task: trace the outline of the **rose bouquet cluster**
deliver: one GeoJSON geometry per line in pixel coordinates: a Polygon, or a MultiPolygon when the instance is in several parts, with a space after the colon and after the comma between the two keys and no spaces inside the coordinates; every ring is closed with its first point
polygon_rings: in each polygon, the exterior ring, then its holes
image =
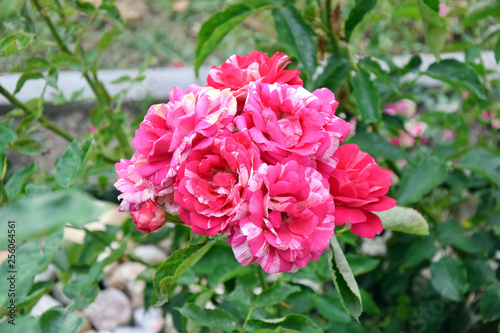
{"type": "Polygon", "coordinates": [[[391,184],[390,172],[381,168],[372,157],[353,144],[340,145],[350,132],[349,123],[334,115],[338,104],[333,93],[325,88],[310,92],[303,87],[299,70],[287,70],[288,57],[278,52],[269,58],[265,53],[255,51],[246,56],[233,55],[220,68],[212,66],[205,86],[192,85],[185,91],[176,87],[169,94],[170,102],[151,106],[132,142],[136,151],[130,160],[123,159],[115,165],[119,178],[115,185],[121,193],[120,211],[132,211],[132,218],[141,232],[155,231],[165,223],[165,210],[175,214],[197,234],[214,236],[218,233],[226,236],[238,261],[244,266],[257,261],[267,273],[294,272],[319,258],[328,247],[336,226],[347,225],[357,236],[371,238],[382,231],[382,223],[374,211],[383,211],[395,206],[396,200],[385,196],[391,184]]]}

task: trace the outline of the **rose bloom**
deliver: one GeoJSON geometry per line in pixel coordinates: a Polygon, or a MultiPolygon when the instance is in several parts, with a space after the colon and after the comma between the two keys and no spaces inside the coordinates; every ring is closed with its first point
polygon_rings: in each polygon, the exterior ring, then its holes
{"type": "MultiPolygon", "coordinates": [[[[145,160],[146,157],[136,152],[130,160],[123,159],[115,165],[116,170],[119,178],[114,185],[121,193],[117,198],[122,201],[118,211],[134,211],[139,209],[144,203],[150,199],[154,199],[158,203],[162,204],[173,200],[173,181],[167,182],[162,182],[165,174],[163,169],[147,177],[143,177],[138,173],[136,164],[141,160],[145,160]]],[[[171,207],[167,204],[168,211],[175,211],[175,207],[171,207]]]]}
{"type": "Polygon", "coordinates": [[[381,233],[383,228],[380,218],[371,211],[384,211],[393,208],[396,204],[396,200],[386,196],[392,181],[388,170],[382,169],[368,153],[361,152],[358,146],[354,144],[345,144],[338,149],[339,155],[339,163],[329,179],[330,191],[335,203],[335,225],[347,225],[353,233],[361,237],[372,238],[381,233]]]}
{"type": "Polygon", "coordinates": [[[406,99],[402,99],[400,100],[395,102],[387,105],[386,106],[383,110],[385,114],[386,113],[390,115],[397,115],[399,114],[404,115],[410,118],[414,116],[417,110],[417,106],[415,102],[411,100],[406,99]]]}
{"type": "Polygon", "coordinates": [[[155,231],[162,227],[165,223],[166,219],[165,212],[162,207],[156,204],[152,200],[148,200],[141,208],[131,213],[132,219],[136,225],[136,228],[140,231],[146,233],[155,231]]]}
{"type": "Polygon", "coordinates": [[[241,132],[247,133],[261,150],[262,159],[269,164],[275,164],[292,155],[308,156],[318,161],[318,168],[323,172],[331,173],[337,162],[336,151],[340,142],[346,138],[349,132],[349,124],[334,115],[338,104],[333,93],[327,89],[319,89],[312,93],[301,87],[276,83],[274,84],[252,83],[249,88],[249,95],[242,114],[236,117],[236,125],[241,132]]]}
{"type": "Polygon", "coordinates": [[[174,200],[179,206],[178,213],[183,222],[190,226],[194,233],[213,236],[218,232],[223,232],[232,219],[238,219],[247,213],[247,203],[244,199],[248,187],[247,184],[261,163],[258,150],[248,137],[241,133],[234,133],[226,137],[220,138],[208,138],[192,149],[188,157],[180,166],[174,200]]]}
{"type": "MultiPolygon", "coordinates": [[[[206,138],[211,137],[221,131],[234,132],[233,118],[236,112],[236,99],[230,94],[229,89],[222,91],[209,87],[201,87],[193,85],[185,92],[176,86],[169,94],[170,100],[168,104],[159,104],[151,106],[139,128],[136,132],[132,144],[137,151],[138,156],[134,164],[135,172],[143,179],[149,179],[155,187],[168,188],[170,193],[173,193],[173,187],[177,171],[182,161],[186,159],[192,146],[206,138]]],[[[171,211],[175,209],[175,205],[172,205],[171,211]]],[[[171,199],[167,204],[172,204],[171,199]]]]}
{"type": "Polygon", "coordinates": [[[334,233],[334,205],[328,189],[328,183],[317,170],[311,167],[303,166],[294,160],[290,160],[283,164],[278,164],[274,166],[262,165],[257,176],[251,181],[248,198],[249,214],[232,225],[227,232],[228,236],[227,240],[231,245],[236,258],[242,265],[248,265],[257,260],[264,270],[269,273],[288,272],[295,272],[301,267],[305,267],[310,260],[316,261],[329,246],[329,241],[334,233]]]}
{"type": "Polygon", "coordinates": [[[238,111],[242,110],[247,97],[248,85],[252,82],[272,83],[279,82],[294,85],[302,85],[303,83],[299,76],[300,70],[286,70],[285,68],[290,62],[287,55],[277,52],[270,59],[266,53],[254,51],[247,55],[241,56],[236,54],[231,56],[227,60],[220,68],[212,66],[207,78],[207,85],[219,89],[229,88],[238,101],[238,111]]]}

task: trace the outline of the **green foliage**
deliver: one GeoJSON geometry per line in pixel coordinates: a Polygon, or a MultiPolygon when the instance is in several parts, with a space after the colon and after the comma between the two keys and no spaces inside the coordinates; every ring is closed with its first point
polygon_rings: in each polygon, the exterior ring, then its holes
{"type": "Polygon", "coordinates": [[[332,278],[339,293],[343,304],[346,309],[357,321],[362,312],[362,301],[358,286],[355,279],[348,262],[335,236],[331,239],[331,251],[329,251],[328,256],[330,264],[330,269],[332,276],[332,278]]]}
{"type": "Polygon", "coordinates": [[[354,91],[353,93],[358,105],[358,110],[364,122],[369,123],[375,123],[381,121],[382,117],[382,112],[380,106],[380,99],[378,90],[374,83],[370,80],[370,76],[368,72],[361,70],[353,79],[354,91]]]}

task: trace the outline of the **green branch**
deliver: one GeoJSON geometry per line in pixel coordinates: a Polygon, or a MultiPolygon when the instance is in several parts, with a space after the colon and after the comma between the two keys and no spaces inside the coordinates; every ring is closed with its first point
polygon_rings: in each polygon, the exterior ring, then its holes
{"type": "MultiPolygon", "coordinates": [[[[38,122],[44,127],[65,139],[70,142],[76,139],[70,134],[52,122],[48,120],[45,116],[41,115],[38,119],[38,122]]],[[[0,85],[0,93],[7,98],[11,104],[23,110],[29,114],[34,114],[36,113],[25,104],[20,101],[13,95],[7,91],[4,87],[0,85]]]]}

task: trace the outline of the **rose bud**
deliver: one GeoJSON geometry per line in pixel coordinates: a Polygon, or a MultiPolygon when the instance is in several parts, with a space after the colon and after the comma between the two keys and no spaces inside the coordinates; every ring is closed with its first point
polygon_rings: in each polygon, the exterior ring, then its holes
{"type": "Polygon", "coordinates": [[[162,207],[156,204],[150,199],[139,209],[131,213],[131,217],[135,224],[138,230],[145,233],[149,232],[153,232],[157,230],[162,227],[165,223],[166,218],[165,216],[165,212],[162,207]]]}

